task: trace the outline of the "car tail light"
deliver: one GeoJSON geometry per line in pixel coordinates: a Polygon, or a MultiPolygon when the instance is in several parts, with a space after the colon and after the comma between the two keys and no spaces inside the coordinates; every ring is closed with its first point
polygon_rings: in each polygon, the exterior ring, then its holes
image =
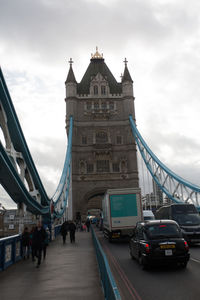
{"type": "Polygon", "coordinates": [[[150,248],[148,243],[145,244],[145,249],[146,253],[149,253],[150,252],[150,248]]]}
{"type": "Polygon", "coordinates": [[[189,250],[189,247],[187,241],[184,241],[185,249],[188,250],[189,250]]]}

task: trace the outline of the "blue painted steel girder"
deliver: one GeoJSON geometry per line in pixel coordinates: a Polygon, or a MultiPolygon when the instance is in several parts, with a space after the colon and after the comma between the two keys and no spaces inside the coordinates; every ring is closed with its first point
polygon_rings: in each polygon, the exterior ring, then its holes
{"type": "Polygon", "coordinates": [[[41,196],[41,199],[42,205],[49,205],[50,199],[49,199],[43,186],[32,158],[30,153],[25,139],[14,107],[7,87],[1,68],[0,69],[0,102],[3,108],[6,115],[8,130],[14,147],[16,151],[22,153],[24,159],[26,163],[26,165],[28,169],[31,174],[35,187],[39,192],[41,196]]]}
{"type": "Polygon", "coordinates": [[[142,157],[148,169],[154,180],[159,187],[167,196],[171,200],[176,203],[182,203],[184,202],[193,203],[197,208],[200,212],[200,187],[187,181],[176,174],[164,165],[155,155],[151,150],[143,139],[138,130],[135,123],[130,114],[129,119],[133,135],[140,151],[142,157]]]}
{"type": "Polygon", "coordinates": [[[41,214],[43,215],[50,214],[49,207],[49,206],[44,207],[39,203],[32,197],[31,196],[24,185],[13,164],[11,160],[4,149],[4,148],[0,141],[0,181],[2,185],[7,192],[13,200],[17,203],[25,203],[28,209],[28,210],[34,214],[41,214]]]}

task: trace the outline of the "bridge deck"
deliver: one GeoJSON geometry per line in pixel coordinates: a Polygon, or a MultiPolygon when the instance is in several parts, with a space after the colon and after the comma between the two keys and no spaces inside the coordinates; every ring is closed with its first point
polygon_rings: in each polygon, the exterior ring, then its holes
{"type": "Polygon", "coordinates": [[[76,244],[70,244],[68,234],[66,245],[63,245],[60,236],[48,246],[46,260],[42,261],[41,265],[39,269],[36,268],[36,264],[31,261],[31,259],[19,262],[0,273],[0,300],[23,300],[27,299],[32,300],[56,300],[65,299],[70,300],[83,299],[91,299],[100,300],[104,299],[100,281],[96,257],[92,241],[91,233],[83,232],[76,232],[76,244]]]}

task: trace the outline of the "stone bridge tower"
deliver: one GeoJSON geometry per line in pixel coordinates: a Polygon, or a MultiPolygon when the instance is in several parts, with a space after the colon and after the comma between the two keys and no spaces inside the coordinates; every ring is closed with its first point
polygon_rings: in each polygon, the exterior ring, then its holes
{"type": "Polygon", "coordinates": [[[72,60],[70,59],[70,66],[66,81],[66,129],[68,130],[68,123],[70,115],[73,115],[74,120],[72,150],[72,185],[73,215],[75,218],[78,211],[82,215],[86,215],[88,209],[97,208],[101,208],[101,203],[102,195],[110,188],[118,188],[139,187],[136,147],[129,123],[129,114],[135,119],[133,87],[133,82],[127,67],[127,60],[124,61],[125,65],[124,72],[120,83],[118,83],[107,66],[102,55],[98,53],[98,48],[95,54],[91,57],[89,65],[80,83],[76,82],[72,66],[72,60]]]}

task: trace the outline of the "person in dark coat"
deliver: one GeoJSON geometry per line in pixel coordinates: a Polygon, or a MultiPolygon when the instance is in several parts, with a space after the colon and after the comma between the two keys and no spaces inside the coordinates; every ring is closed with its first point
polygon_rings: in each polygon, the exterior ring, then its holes
{"type": "Polygon", "coordinates": [[[47,247],[49,244],[50,237],[50,233],[48,228],[46,228],[45,233],[45,237],[43,249],[43,257],[44,261],[46,257],[46,251],[47,247]]]}
{"type": "Polygon", "coordinates": [[[88,217],[85,223],[87,227],[87,230],[89,233],[90,229],[90,225],[91,223],[89,218],[88,217]]]}
{"type": "Polygon", "coordinates": [[[62,236],[63,240],[63,244],[67,243],[66,242],[66,236],[68,233],[69,228],[69,224],[68,221],[64,221],[62,225],[61,226],[60,232],[62,236]]]}
{"type": "Polygon", "coordinates": [[[76,226],[74,222],[72,220],[71,222],[70,220],[69,225],[70,239],[71,243],[75,243],[75,238],[76,226]]]}
{"type": "Polygon", "coordinates": [[[37,269],[40,266],[41,262],[42,251],[43,249],[46,235],[45,230],[42,226],[42,224],[43,223],[39,222],[35,229],[33,233],[32,244],[33,242],[33,247],[35,251],[35,256],[36,256],[38,260],[37,265],[37,269]]]}
{"type": "Polygon", "coordinates": [[[22,234],[22,251],[23,251],[22,253],[23,259],[29,258],[30,244],[30,235],[29,231],[27,227],[26,226],[22,234]]]}

